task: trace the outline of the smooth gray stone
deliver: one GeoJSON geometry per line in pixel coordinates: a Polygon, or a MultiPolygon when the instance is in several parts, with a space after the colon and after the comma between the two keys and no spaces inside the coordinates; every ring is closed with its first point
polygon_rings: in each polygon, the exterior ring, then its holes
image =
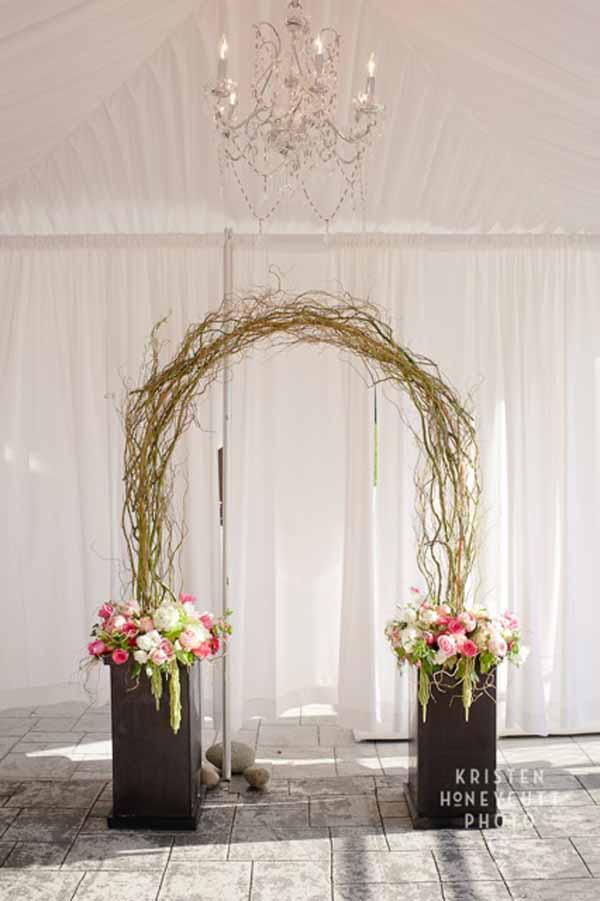
{"type": "MultiPolygon", "coordinates": [[[[254,765],[256,758],[255,750],[250,746],[242,742],[233,741],[231,744],[231,754],[232,774],[242,774],[245,769],[254,765]]],[[[206,754],[206,759],[212,764],[220,770],[222,770],[223,764],[223,743],[217,743],[209,748],[206,754]]]]}
{"type": "Polygon", "coordinates": [[[566,839],[498,839],[489,845],[491,853],[499,868],[502,875],[507,882],[532,879],[553,880],[561,880],[590,876],[574,846],[566,839]]]}
{"type": "Polygon", "coordinates": [[[252,897],[253,901],[322,901],[329,898],[331,890],[329,861],[316,861],[276,862],[258,861],[253,866],[252,897]]]}
{"type": "Polygon", "coordinates": [[[200,772],[200,778],[201,784],[205,785],[210,788],[216,787],[219,783],[221,779],[220,772],[214,765],[209,762],[204,762],[201,767],[200,772]]]}
{"type": "Polygon", "coordinates": [[[256,766],[251,766],[244,770],[243,774],[249,785],[253,788],[258,790],[262,790],[266,788],[270,779],[270,772],[264,768],[256,766]]]}

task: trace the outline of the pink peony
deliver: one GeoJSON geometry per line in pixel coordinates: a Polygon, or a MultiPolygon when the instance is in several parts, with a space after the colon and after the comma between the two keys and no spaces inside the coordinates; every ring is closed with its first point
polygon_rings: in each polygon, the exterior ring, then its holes
{"type": "Polygon", "coordinates": [[[102,640],[96,640],[88,643],[88,651],[91,656],[99,656],[107,652],[109,650],[102,640]]]}
{"type": "Polygon", "coordinates": [[[145,615],[140,618],[139,623],[139,628],[141,632],[147,633],[154,630],[155,626],[153,619],[149,616],[145,615]]]}
{"type": "Polygon", "coordinates": [[[457,618],[451,617],[448,619],[447,626],[448,631],[450,634],[457,635],[464,634],[465,630],[465,626],[461,620],[457,618]]]}
{"type": "Polygon", "coordinates": [[[446,633],[438,636],[438,648],[448,657],[453,656],[456,652],[456,641],[453,636],[446,633]]]}
{"type": "Polygon", "coordinates": [[[468,639],[464,639],[460,644],[460,653],[464,656],[471,658],[477,656],[478,652],[477,645],[472,641],[468,639]]]}
{"type": "Polygon", "coordinates": [[[115,664],[121,665],[125,663],[129,658],[129,652],[123,649],[115,649],[112,654],[112,659],[115,664]]]}
{"type": "Polygon", "coordinates": [[[109,619],[112,615],[114,611],[114,607],[108,603],[104,603],[99,610],[99,615],[103,620],[109,619]]]}

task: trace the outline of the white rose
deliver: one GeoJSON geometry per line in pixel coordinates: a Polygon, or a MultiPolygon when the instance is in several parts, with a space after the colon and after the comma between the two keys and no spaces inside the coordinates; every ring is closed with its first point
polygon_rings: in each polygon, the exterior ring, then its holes
{"type": "Polygon", "coordinates": [[[167,632],[172,631],[179,624],[180,618],[180,613],[174,605],[170,604],[163,604],[154,612],[154,622],[158,629],[167,632]]]}
{"type": "Polygon", "coordinates": [[[434,660],[435,665],[443,665],[449,657],[440,649],[438,649],[435,655],[434,660]]]}
{"type": "Polygon", "coordinates": [[[146,663],[148,659],[148,655],[145,651],[141,650],[136,650],[138,651],[134,651],[133,656],[136,662],[142,664],[146,663]]]}
{"type": "Polygon", "coordinates": [[[153,630],[145,634],[137,636],[137,644],[139,649],[145,652],[150,652],[161,642],[161,637],[157,630],[153,630]]]}

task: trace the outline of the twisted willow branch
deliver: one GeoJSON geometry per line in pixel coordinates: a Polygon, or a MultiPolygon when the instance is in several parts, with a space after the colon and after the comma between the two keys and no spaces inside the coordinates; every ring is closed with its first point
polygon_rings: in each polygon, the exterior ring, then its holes
{"type": "Polygon", "coordinates": [[[296,296],[285,292],[279,284],[272,288],[237,296],[188,329],[174,357],[162,368],[160,363],[161,349],[159,335],[163,320],[153,328],[145,370],[145,385],[128,393],[123,412],[125,436],[124,471],[125,493],[122,522],[127,544],[135,597],[146,611],[151,611],[172,591],[176,558],[185,536],[184,527],[176,522],[173,500],[174,452],[180,439],[194,420],[196,402],[217,378],[226,357],[241,358],[254,344],[325,344],[351,351],[367,365],[377,381],[385,381],[405,390],[417,413],[416,424],[406,417],[420,451],[415,477],[418,521],[418,565],[426,581],[430,595],[451,604],[457,610],[464,606],[466,584],[475,559],[479,495],[478,450],[473,418],[432,361],[396,344],[391,330],[376,307],[356,300],[346,293],[308,292],[296,296]]]}

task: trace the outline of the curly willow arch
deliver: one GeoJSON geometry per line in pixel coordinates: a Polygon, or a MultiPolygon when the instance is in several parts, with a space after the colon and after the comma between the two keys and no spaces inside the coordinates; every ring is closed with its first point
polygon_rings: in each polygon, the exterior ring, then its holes
{"type": "Polygon", "coordinates": [[[405,390],[418,414],[415,426],[407,422],[418,444],[419,456],[415,477],[418,524],[418,566],[426,581],[429,595],[460,610],[465,604],[465,587],[475,559],[479,495],[478,449],[473,418],[433,362],[398,345],[380,310],[345,293],[310,292],[291,296],[279,287],[233,298],[188,329],[175,356],[162,368],[160,362],[159,322],[152,331],[143,386],[128,393],[123,412],[125,435],[124,470],[125,495],[122,524],[126,539],[135,597],[146,611],[154,610],[173,589],[177,556],[185,537],[185,527],[175,521],[173,506],[174,450],[195,417],[195,403],[218,376],[224,359],[240,357],[254,345],[263,342],[290,345],[298,343],[325,344],[351,351],[365,363],[376,382],[387,381],[405,390]]]}

